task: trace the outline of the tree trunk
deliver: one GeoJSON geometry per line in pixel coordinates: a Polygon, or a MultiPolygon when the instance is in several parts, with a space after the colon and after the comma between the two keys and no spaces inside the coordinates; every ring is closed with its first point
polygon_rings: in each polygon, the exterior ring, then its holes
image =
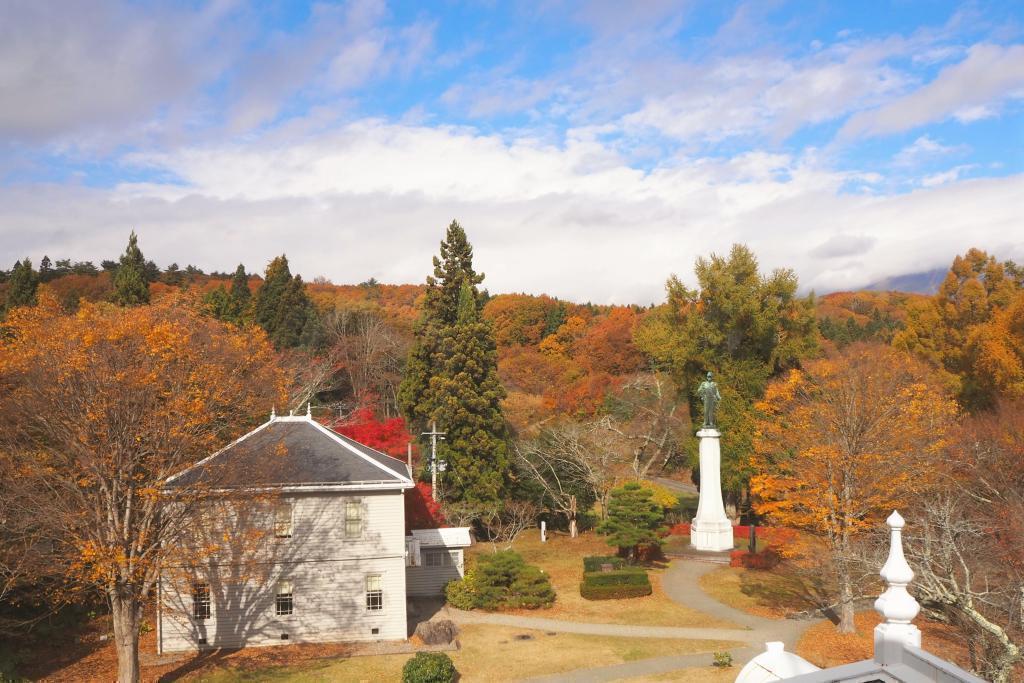
{"type": "Polygon", "coordinates": [[[118,661],[118,683],[137,683],[140,679],[139,650],[139,632],[141,612],[141,606],[131,597],[113,592],[110,597],[115,645],[118,661]]]}
{"type": "Polygon", "coordinates": [[[846,634],[851,634],[855,632],[854,611],[852,580],[849,569],[844,562],[840,564],[839,570],[840,598],[838,632],[846,634]]]}
{"type": "Polygon", "coordinates": [[[570,537],[575,539],[578,535],[577,514],[577,505],[576,496],[570,496],[570,506],[569,523],[570,537]]]}

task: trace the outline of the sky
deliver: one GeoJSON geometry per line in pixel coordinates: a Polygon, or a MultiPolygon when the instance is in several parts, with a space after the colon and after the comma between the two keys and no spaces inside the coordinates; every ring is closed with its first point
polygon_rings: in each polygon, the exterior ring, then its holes
{"type": "Polygon", "coordinates": [[[520,291],[598,303],[650,303],[664,300],[664,280],[673,272],[692,284],[694,260],[745,242],[765,269],[793,268],[805,292],[860,288],[883,278],[941,268],[972,245],[1020,262],[1024,254],[1024,2],[920,0],[702,2],[624,1],[337,2],[81,2],[6,0],[0,4],[0,268],[22,258],[116,259],[134,228],[147,259],[228,272],[241,262],[255,273],[281,252],[308,281],[319,275],[338,283],[423,281],[451,219],[465,227],[491,293],[520,291]]]}

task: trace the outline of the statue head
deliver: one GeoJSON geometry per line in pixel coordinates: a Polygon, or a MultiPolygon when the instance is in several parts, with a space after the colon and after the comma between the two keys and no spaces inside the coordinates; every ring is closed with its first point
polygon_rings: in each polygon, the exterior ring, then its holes
{"type": "Polygon", "coordinates": [[[708,371],[706,377],[707,381],[712,381],[712,372],[710,371],[708,371]]]}

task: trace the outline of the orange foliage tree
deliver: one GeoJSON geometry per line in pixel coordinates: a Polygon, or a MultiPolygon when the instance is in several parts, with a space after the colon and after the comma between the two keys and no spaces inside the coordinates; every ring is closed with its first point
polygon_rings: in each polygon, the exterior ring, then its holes
{"type": "Polygon", "coordinates": [[[853,633],[855,537],[878,524],[885,513],[905,504],[911,495],[925,490],[931,484],[947,431],[956,418],[957,405],[942,392],[926,366],[888,347],[857,343],[836,357],[812,361],[770,385],[763,400],[757,406],[760,416],[757,423],[751,485],[756,511],[778,524],[805,530],[822,538],[830,550],[839,594],[841,632],[853,633]]]}
{"type": "Polygon", "coordinates": [[[957,256],[938,291],[931,300],[914,303],[908,307],[906,328],[893,337],[893,345],[925,358],[939,368],[945,382],[956,391],[959,399],[967,409],[989,408],[995,400],[985,366],[974,368],[968,342],[978,334],[979,329],[1008,307],[1020,290],[1018,283],[1007,272],[1007,265],[981,250],[971,249],[963,256],[957,256]]]}
{"type": "Polygon", "coordinates": [[[271,405],[284,399],[284,377],[263,331],[256,329],[237,329],[203,316],[182,296],[170,295],[154,305],[129,308],[84,302],[74,315],[65,314],[55,298],[43,295],[38,306],[17,309],[7,318],[0,341],[0,457],[10,458],[26,485],[21,507],[32,511],[53,542],[53,561],[65,569],[71,590],[98,590],[111,606],[121,682],[139,679],[138,640],[142,606],[151,596],[163,560],[176,544],[169,542],[185,527],[202,493],[182,492],[174,506],[161,505],[163,484],[169,478],[253,426],[271,405]]]}

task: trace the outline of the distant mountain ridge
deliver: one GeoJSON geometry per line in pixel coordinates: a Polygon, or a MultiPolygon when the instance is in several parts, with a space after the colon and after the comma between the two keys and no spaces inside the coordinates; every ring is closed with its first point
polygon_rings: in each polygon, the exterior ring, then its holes
{"type": "Polygon", "coordinates": [[[948,266],[914,273],[891,276],[867,285],[864,289],[871,291],[896,291],[930,295],[935,294],[949,270],[948,266]]]}

